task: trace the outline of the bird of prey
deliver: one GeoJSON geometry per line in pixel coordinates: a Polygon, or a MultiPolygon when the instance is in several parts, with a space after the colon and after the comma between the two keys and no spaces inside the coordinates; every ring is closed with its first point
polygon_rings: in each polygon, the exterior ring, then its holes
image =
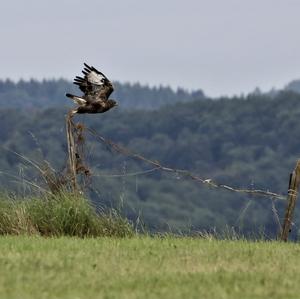
{"type": "Polygon", "coordinates": [[[82,72],[84,75],[84,77],[76,76],[73,83],[79,86],[80,90],[85,94],[81,96],[78,96],[67,93],[66,96],[72,99],[78,107],[70,112],[71,116],[77,113],[81,114],[84,113],[103,113],[107,111],[113,107],[118,105],[116,101],[109,98],[114,89],[112,84],[110,80],[102,73],[93,67],[88,65],[84,62],[84,68],[82,72]]]}

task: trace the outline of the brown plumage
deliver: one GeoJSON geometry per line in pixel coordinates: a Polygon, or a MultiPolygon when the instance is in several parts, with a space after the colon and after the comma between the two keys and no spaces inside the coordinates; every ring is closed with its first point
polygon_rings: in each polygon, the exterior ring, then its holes
{"type": "Polygon", "coordinates": [[[82,72],[84,75],[84,77],[76,76],[73,83],[79,86],[80,90],[85,94],[82,96],[78,96],[67,93],[66,96],[72,99],[75,103],[79,105],[77,108],[71,111],[71,115],[74,115],[76,113],[102,113],[107,111],[113,107],[118,105],[116,101],[109,98],[114,89],[112,84],[105,75],[93,67],[88,65],[84,62],[84,68],[82,72]]]}

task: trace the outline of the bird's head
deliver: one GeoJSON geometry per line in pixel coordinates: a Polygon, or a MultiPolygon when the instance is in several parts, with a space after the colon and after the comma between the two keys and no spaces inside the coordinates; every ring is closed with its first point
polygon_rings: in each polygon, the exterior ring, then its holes
{"type": "Polygon", "coordinates": [[[110,107],[118,106],[118,104],[115,100],[111,99],[110,100],[109,98],[108,103],[110,107]]]}

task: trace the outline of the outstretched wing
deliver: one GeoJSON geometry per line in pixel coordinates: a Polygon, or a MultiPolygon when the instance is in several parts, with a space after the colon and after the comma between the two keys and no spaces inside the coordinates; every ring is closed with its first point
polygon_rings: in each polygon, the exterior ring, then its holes
{"type": "Polygon", "coordinates": [[[85,96],[91,100],[99,100],[106,101],[109,97],[113,90],[113,86],[109,79],[102,73],[93,67],[88,65],[84,62],[84,68],[82,72],[84,75],[84,77],[76,76],[73,83],[79,86],[80,90],[84,92],[85,96]]]}

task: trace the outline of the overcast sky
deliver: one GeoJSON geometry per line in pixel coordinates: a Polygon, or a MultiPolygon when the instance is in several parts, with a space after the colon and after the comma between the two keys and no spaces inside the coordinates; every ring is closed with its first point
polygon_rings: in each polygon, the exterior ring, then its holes
{"type": "Polygon", "coordinates": [[[154,0],[97,0],[88,1],[76,0],[12,0],[6,1],[0,0],[1,5],[0,16],[0,78],[24,79],[61,78],[71,79],[80,72],[83,61],[91,64],[103,71],[109,78],[123,82],[139,82],[152,85],[169,85],[175,88],[179,86],[189,89],[203,89],[205,93],[211,96],[238,94],[251,91],[257,86],[264,90],[268,90],[274,87],[280,88],[293,79],[300,78],[300,0],[154,0]]]}

